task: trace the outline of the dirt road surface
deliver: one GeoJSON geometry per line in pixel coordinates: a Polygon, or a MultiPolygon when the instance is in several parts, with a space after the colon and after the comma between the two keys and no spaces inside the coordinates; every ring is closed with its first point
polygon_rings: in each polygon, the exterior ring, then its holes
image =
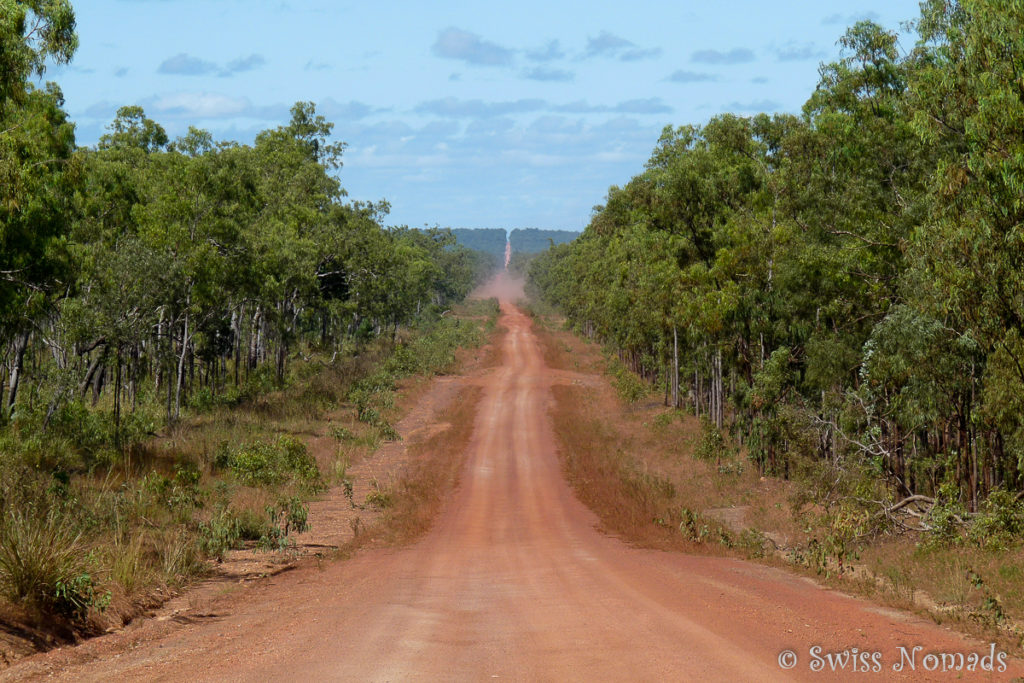
{"type": "MultiPolygon", "coordinates": [[[[143,637],[116,633],[80,647],[39,655],[6,671],[0,678],[56,676],[77,680],[511,680],[516,681],[623,680],[718,680],[747,681],[845,679],[988,680],[987,673],[945,672],[926,653],[990,654],[988,644],[971,641],[933,624],[825,589],[786,572],[735,560],[636,549],[596,530],[597,518],[576,500],[562,476],[547,410],[551,384],[569,379],[546,368],[528,317],[507,300],[502,302],[502,324],[506,326],[503,364],[482,378],[483,393],[459,486],[430,532],[409,547],[367,551],[350,560],[283,574],[250,590],[229,609],[143,637]],[[831,674],[825,653],[860,652],[841,675],[831,674]],[[915,670],[893,671],[901,659],[900,646],[914,656],[915,670]],[[796,666],[784,670],[778,660],[785,649],[795,652],[796,666]],[[820,661],[809,654],[814,645],[822,648],[820,661]],[[824,664],[824,672],[811,671],[816,660],[824,664]]],[[[1009,670],[990,677],[996,681],[1021,675],[1020,663],[1010,660],[1009,670]]]]}

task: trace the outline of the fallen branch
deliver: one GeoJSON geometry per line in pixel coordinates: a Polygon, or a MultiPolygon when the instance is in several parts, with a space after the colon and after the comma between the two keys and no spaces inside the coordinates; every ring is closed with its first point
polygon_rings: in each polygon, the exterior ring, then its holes
{"type": "Polygon", "coordinates": [[[934,505],[935,501],[933,498],[922,495],[911,495],[885,510],[885,514],[891,514],[913,503],[925,503],[930,506],[934,505]]]}

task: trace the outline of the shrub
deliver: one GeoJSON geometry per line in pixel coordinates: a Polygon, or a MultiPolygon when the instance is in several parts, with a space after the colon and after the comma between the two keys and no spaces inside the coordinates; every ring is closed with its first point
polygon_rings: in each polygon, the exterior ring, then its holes
{"type": "Polygon", "coordinates": [[[375,425],[379,431],[383,439],[387,441],[398,441],[402,440],[400,433],[385,419],[381,418],[375,425]]]}
{"type": "MultiPolygon", "coordinates": [[[[236,406],[246,399],[253,397],[246,393],[246,388],[237,388],[233,386],[229,386],[218,393],[214,393],[210,387],[200,387],[194,391],[188,401],[188,405],[196,412],[208,412],[219,407],[231,407],[236,406]]],[[[255,391],[261,387],[250,387],[250,390],[255,391]]]]}
{"type": "Polygon", "coordinates": [[[993,550],[1004,550],[1019,542],[1024,528],[1024,503],[1016,499],[1014,494],[1004,489],[1000,488],[992,491],[982,505],[979,514],[972,519],[967,535],[971,542],[981,547],[993,550]]]}
{"type": "Polygon", "coordinates": [[[199,525],[199,547],[205,555],[212,557],[219,561],[223,560],[224,555],[228,550],[236,548],[240,538],[238,520],[225,508],[221,508],[208,522],[204,522],[199,525]]]}
{"type": "Polygon", "coordinates": [[[698,444],[694,452],[697,458],[703,460],[720,459],[725,448],[725,442],[721,431],[715,424],[705,417],[701,417],[700,432],[698,444]]]}
{"type": "MultiPolygon", "coordinates": [[[[455,350],[460,347],[477,347],[483,343],[484,337],[478,325],[454,319],[442,318],[407,344],[401,344],[383,366],[383,370],[397,377],[402,377],[422,373],[444,374],[449,371],[456,359],[455,350]]],[[[486,308],[490,310],[489,304],[486,308]]]]}
{"type": "Polygon", "coordinates": [[[382,421],[382,417],[379,411],[373,407],[365,407],[359,411],[358,419],[368,424],[374,425],[378,424],[382,421]]]}
{"type": "Polygon", "coordinates": [[[394,399],[393,384],[376,375],[365,379],[355,384],[348,394],[348,398],[355,406],[357,410],[357,419],[366,423],[373,424],[380,419],[380,411],[394,406],[394,399]]]}
{"type": "Polygon", "coordinates": [[[355,441],[357,437],[351,430],[339,425],[332,425],[329,431],[331,437],[340,442],[348,442],[355,441]]]}
{"type": "Polygon", "coordinates": [[[307,489],[318,490],[322,488],[323,482],[314,458],[310,455],[303,443],[291,437],[283,436],[274,443],[257,442],[235,451],[223,446],[215,458],[215,465],[230,470],[240,483],[249,486],[276,486],[288,483],[295,483],[307,489]]]}
{"type": "Polygon", "coordinates": [[[60,404],[47,418],[48,408],[45,404],[20,406],[15,420],[0,436],[0,450],[9,455],[14,455],[35,469],[75,471],[89,470],[119,464],[124,454],[143,443],[156,430],[158,410],[152,407],[123,412],[118,423],[112,410],[92,410],[83,402],[75,400],[60,404]]]}
{"type": "Polygon", "coordinates": [[[614,378],[613,383],[617,393],[622,400],[628,403],[636,403],[645,397],[648,392],[647,387],[641,379],[615,358],[611,358],[608,362],[608,369],[614,378]]]}
{"type": "Polygon", "coordinates": [[[659,414],[655,417],[653,422],[655,427],[661,429],[667,428],[669,426],[681,416],[680,411],[673,409],[659,414]]]}
{"type": "Polygon", "coordinates": [[[689,540],[699,543],[703,543],[710,535],[710,527],[701,516],[689,509],[683,506],[680,511],[680,522],[678,526],[680,533],[689,540]]]}
{"type": "Polygon", "coordinates": [[[934,504],[927,514],[926,521],[930,528],[930,532],[925,544],[939,546],[957,543],[962,541],[963,521],[967,516],[966,510],[960,501],[960,491],[954,482],[947,480],[940,485],[934,504]]]}
{"type": "Polygon", "coordinates": [[[161,505],[184,514],[203,506],[202,498],[203,493],[199,485],[201,477],[201,473],[196,465],[190,462],[175,464],[173,478],[167,477],[154,470],[149,472],[143,479],[141,483],[141,489],[151,495],[155,501],[161,505]]]}
{"type": "MultiPolygon", "coordinates": [[[[255,541],[262,547],[267,537],[276,536],[276,517],[273,506],[267,509],[267,517],[249,509],[236,510],[222,505],[210,520],[199,525],[199,547],[205,555],[221,561],[227,551],[243,547],[245,541],[255,541]]],[[[298,498],[288,499],[297,502],[298,498]]]]}
{"type": "Polygon", "coordinates": [[[188,405],[195,410],[199,412],[207,412],[217,404],[217,399],[209,387],[199,387],[188,400],[188,405]]]}
{"type": "Polygon", "coordinates": [[[268,550],[283,550],[288,546],[291,534],[304,532],[309,529],[308,518],[308,508],[297,496],[279,499],[277,505],[266,507],[266,512],[270,522],[265,533],[258,541],[258,547],[268,550]]]}
{"type": "Polygon", "coordinates": [[[380,509],[385,509],[391,506],[393,502],[391,494],[387,491],[379,488],[376,488],[368,493],[365,499],[365,505],[366,505],[380,509]]]}
{"type": "Polygon", "coordinates": [[[262,364],[250,372],[243,384],[240,394],[242,400],[264,395],[269,393],[277,388],[277,384],[275,374],[275,369],[268,364],[262,364]]]}

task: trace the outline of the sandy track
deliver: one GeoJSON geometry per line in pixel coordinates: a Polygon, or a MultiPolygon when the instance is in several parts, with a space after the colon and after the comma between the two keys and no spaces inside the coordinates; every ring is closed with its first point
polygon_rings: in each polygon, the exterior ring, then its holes
{"type": "Polygon", "coordinates": [[[987,653],[989,648],[929,623],[815,586],[811,581],[742,561],[635,549],[596,530],[597,518],[576,500],[561,474],[549,418],[550,385],[567,378],[546,368],[527,316],[503,301],[504,363],[482,381],[483,391],[459,488],[430,533],[408,548],[368,551],[352,560],[290,572],[251,589],[229,614],[212,614],[205,620],[134,641],[121,634],[117,645],[91,645],[104,656],[91,663],[62,651],[37,656],[4,673],[8,676],[59,674],[78,680],[109,680],[117,678],[243,680],[721,680],[754,681],[830,678],[810,670],[809,648],[816,645],[831,653],[850,648],[881,652],[879,680],[897,678],[891,666],[900,660],[897,646],[920,646],[914,680],[951,680],[957,674],[924,671],[925,652],[987,653]],[[796,651],[799,661],[793,670],[780,669],[777,655],[786,648],[796,651]]]}

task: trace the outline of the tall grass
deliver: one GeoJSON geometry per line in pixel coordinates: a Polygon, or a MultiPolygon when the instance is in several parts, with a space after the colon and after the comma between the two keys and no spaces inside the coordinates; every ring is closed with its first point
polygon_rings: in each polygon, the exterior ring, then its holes
{"type": "Polygon", "coordinates": [[[38,608],[67,616],[83,616],[90,607],[103,605],[103,599],[96,594],[94,578],[87,572],[81,533],[74,528],[68,517],[54,508],[44,513],[30,506],[24,509],[10,508],[4,511],[0,524],[0,591],[8,600],[27,603],[38,608]]]}

